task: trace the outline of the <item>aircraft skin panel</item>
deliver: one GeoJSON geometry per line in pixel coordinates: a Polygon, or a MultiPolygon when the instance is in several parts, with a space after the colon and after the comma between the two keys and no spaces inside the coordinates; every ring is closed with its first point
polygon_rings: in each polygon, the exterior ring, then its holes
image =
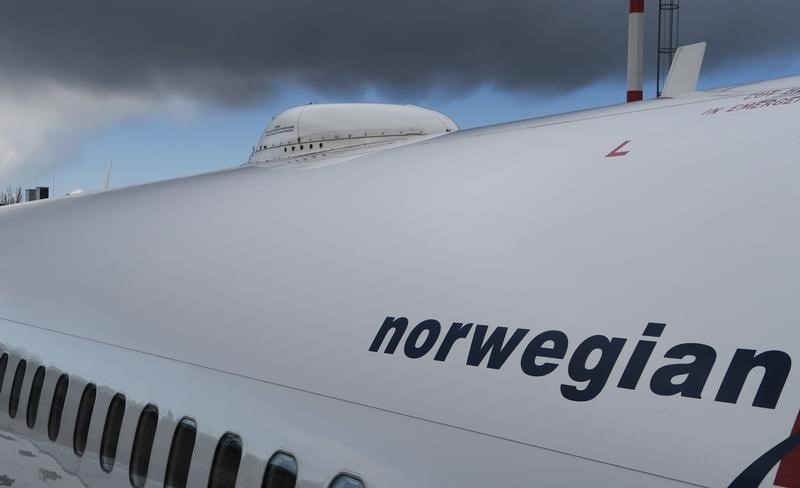
{"type": "MultiPolygon", "coordinates": [[[[0,341],[10,353],[99,385],[98,410],[123,391],[133,409],[152,401],[175,422],[184,414],[195,418],[205,438],[196,455],[210,459],[217,439],[228,430],[240,434],[250,456],[247,479],[255,480],[275,449],[296,453],[304,486],[325,486],[341,470],[351,470],[372,486],[399,486],[418,474],[418,486],[489,486],[501,479],[512,486],[579,486],[601,479],[613,486],[727,486],[750,464],[789,435],[798,413],[796,372],[781,370],[784,358],[797,359],[800,331],[791,325],[799,282],[797,211],[800,170],[796,165],[800,78],[790,78],[683,102],[643,102],[644,109],[612,108],[450,135],[302,172],[253,166],[212,174],[0,210],[0,341]],[[770,354],[768,382],[756,371],[736,387],[747,352],[770,354]],[[394,331],[379,337],[388,317],[408,320],[393,349],[387,353],[394,331]],[[481,345],[496,333],[502,346],[519,337],[505,355],[498,346],[481,357],[481,345]],[[683,363],[688,379],[663,368],[683,363]],[[441,347],[452,330],[457,338],[449,349],[441,347]]],[[[96,457],[104,411],[92,431],[86,457],[76,463],[69,442],[61,464],[89,485],[107,479],[96,457]]],[[[15,359],[9,363],[0,397],[0,428],[44,451],[54,449],[5,413],[15,359]]],[[[191,476],[208,480],[208,461],[198,461],[191,476]]],[[[123,430],[119,460],[130,447],[130,432],[123,430]]],[[[160,452],[155,471],[163,477],[165,453],[160,452]]],[[[761,486],[773,486],[776,466],[761,486]]],[[[127,483],[127,468],[121,467],[119,483],[127,483]]],[[[50,408],[46,388],[40,408],[50,408]]]]}
{"type": "Polygon", "coordinates": [[[548,480],[548,486],[584,486],[605,478],[618,486],[686,486],[667,479],[533,447],[348,402],[190,365],[185,363],[0,321],[0,342],[18,344],[16,348],[3,347],[11,353],[10,365],[16,365],[17,355],[31,359],[36,352],[48,358],[45,398],[61,372],[70,371],[70,393],[57,442],[49,441],[45,421],[30,429],[21,420],[8,418],[8,388],[0,394],[0,454],[0,472],[14,479],[35,481],[26,486],[47,486],[36,482],[42,468],[50,478],[59,480],[52,486],[129,486],[128,471],[136,421],[146,403],[157,403],[161,414],[151,459],[149,482],[158,487],[162,484],[175,423],[187,414],[195,418],[203,431],[197,438],[187,486],[206,486],[217,440],[228,431],[242,435],[247,453],[240,465],[238,486],[259,486],[269,457],[278,450],[294,453],[299,459],[300,487],[326,486],[337,473],[344,471],[365,477],[370,486],[493,486],[500,478],[506,486],[531,486],[541,480],[544,472],[559,471],[558,479],[548,480]],[[128,399],[115,467],[110,474],[101,470],[98,453],[104,417],[112,396],[122,390],[128,399]],[[86,453],[79,459],[71,447],[78,400],[86,383],[99,385],[86,453]],[[506,480],[504,473],[514,472],[524,466],[525,472],[506,480]],[[464,463],[477,456],[482,462],[464,463]],[[177,389],[175,383],[195,387],[177,389]]]}
{"type": "MultiPolygon", "coordinates": [[[[445,136],[447,140],[457,138],[479,136],[498,133],[509,133],[513,131],[553,125],[567,124],[579,121],[603,118],[625,117],[642,112],[656,110],[663,111],[673,109],[677,107],[708,106],[716,107],[712,100],[723,101],[728,100],[740,102],[745,101],[743,97],[758,95],[765,95],[773,92],[776,96],[780,93],[792,90],[800,85],[800,76],[789,77],[762,81],[756,83],[718,88],[700,92],[691,99],[652,99],[630,104],[626,104],[601,107],[547,116],[468,129],[463,129],[445,136]]],[[[732,108],[737,104],[731,103],[726,108],[732,108]]],[[[748,100],[758,100],[754,98],[748,100]]]]}

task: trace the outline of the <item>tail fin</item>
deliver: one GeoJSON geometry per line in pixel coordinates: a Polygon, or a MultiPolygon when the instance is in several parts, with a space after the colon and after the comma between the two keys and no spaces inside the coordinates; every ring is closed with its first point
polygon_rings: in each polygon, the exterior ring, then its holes
{"type": "Polygon", "coordinates": [[[706,48],[706,42],[700,42],[695,44],[679,47],[677,51],[669,72],[667,76],[665,87],[662,93],[662,97],[671,98],[689,96],[697,92],[697,84],[706,48]]]}

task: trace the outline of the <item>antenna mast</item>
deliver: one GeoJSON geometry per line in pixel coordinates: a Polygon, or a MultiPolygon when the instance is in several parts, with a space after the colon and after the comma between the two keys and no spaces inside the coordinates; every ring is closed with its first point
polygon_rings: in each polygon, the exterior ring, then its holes
{"type": "Polygon", "coordinates": [[[679,6],[680,0],[659,0],[658,39],[656,88],[657,97],[660,97],[662,93],[663,81],[669,71],[679,43],[679,6]]]}
{"type": "Polygon", "coordinates": [[[104,191],[108,190],[110,182],[112,169],[113,165],[113,160],[109,160],[102,189],[104,191]]]}
{"type": "Polygon", "coordinates": [[[644,52],[644,0],[629,0],[628,56],[627,87],[627,102],[641,101],[643,97],[644,52]]]}

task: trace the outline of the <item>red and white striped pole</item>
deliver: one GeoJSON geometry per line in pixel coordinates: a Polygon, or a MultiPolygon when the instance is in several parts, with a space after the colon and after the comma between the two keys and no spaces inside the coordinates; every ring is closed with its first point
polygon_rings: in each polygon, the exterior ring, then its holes
{"type": "Polygon", "coordinates": [[[644,0],[630,0],[629,13],[628,63],[627,84],[628,84],[627,97],[627,102],[639,101],[643,99],[644,52],[644,0]]]}

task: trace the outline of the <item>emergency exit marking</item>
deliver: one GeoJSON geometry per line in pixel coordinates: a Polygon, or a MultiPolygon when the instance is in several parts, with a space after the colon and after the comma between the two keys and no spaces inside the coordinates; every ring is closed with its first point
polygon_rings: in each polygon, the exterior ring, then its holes
{"type": "Polygon", "coordinates": [[[631,142],[630,140],[625,141],[615,148],[605,156],[606,158],[613,157],[625,156],[630,152],[628,151],[621,151],[622,148],[631,142]]]}

